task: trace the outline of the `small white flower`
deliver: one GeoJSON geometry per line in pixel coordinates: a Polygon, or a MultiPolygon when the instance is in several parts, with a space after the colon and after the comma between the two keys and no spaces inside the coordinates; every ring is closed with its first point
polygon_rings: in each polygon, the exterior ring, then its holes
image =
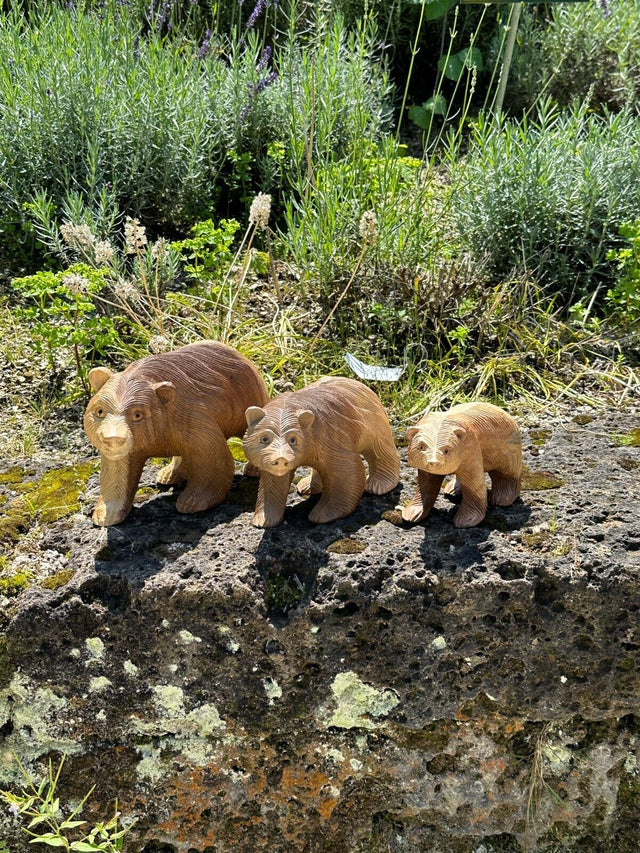
{"type": "Polygon", "coordinates": [[[124,230],[125,234],[125,244],[127,254],[135,254],[147,245],[146,228],[141,226],[139,220],[126,217],[124,230]]]}
{"type": "Polygon", "coordinates": [[[14,818],[18,818],[20,815],[20,809],[17,803],[11,803],[13,804],[9,805],[7,810],[14,818]]]}
{"type": "Polygon", "coordinates": [[[114,250],[109,241],[106,240],[97,242],[94,249],[95,255],[95,263],[101,265],[109,265],[112,263],[114,255],[114,250]]]}
{"type": "Polygon", "coordinates": [[[375,244],[378,233],[378,224],[376,214],[374,210],[368,210],[362,214],[359,225],[359,233],[362,239],[368,243],[375,244]]]}
{"type": "Polygon", "coordinates": [[[123,303],[127,302],[133,304],[137,304],[141,302],[142,297],[141,293],[132,282],[126,279],[119,278],[114,287],[114,293],[119,302],[123,303]]]}
{"type": "Polygon", "coordinates": [[[165,238],[159,238],[152,244],[151,251],[151,255],[154,261],[161,261],[167,253],[166,242],[165,238]]]}
{"type": "Polygon", "coordinates": [[[65,243],[71,248],[83,250],[89,249],[93,247],[95,243],[95,238],[91,230],[87,225],[83,224],[78,225],[70,222],[65,222],[60,228],[60,232],[65,243]]]}
{"type": "Polygon", "coordinates": [[[89,281],[83,276],[74,273],[70,273],[62,279],[62,284],[66,286],[72,294],[78,295],[88,292],[89,281]]]}
{"type": "Polygon", "coordinates": [[[169,351],[171,347],[170,341],[162,335],[155,335],[150,338],[148,345],[149,350],[154,354],[160,354],[169,351]]]}
{"type": "Polygon", "coordinates": [[[271,199],[271,195],[262,193],[259,193],[254,199],[251,205],[249,215],[249,222],[256,225],[259,229],[266,229],[268,225],[270,215],[271,199]]]}

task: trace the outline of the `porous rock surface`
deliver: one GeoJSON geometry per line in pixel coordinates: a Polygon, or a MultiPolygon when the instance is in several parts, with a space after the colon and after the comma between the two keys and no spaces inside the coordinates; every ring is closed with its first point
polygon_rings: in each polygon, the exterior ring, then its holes
{"type": "MultiPolygon", "coordinates": [[[[491,510],[479,527],[456,531],[451,520],[456,508],[441,494],[429,519],[414,527],[403,524],[397,506],[412,495],[415,472],[403,466],[402,483],[390,496],[365,496],[352,517],[318,527],[307,522],[308,505],[291,495],[284,524],[264,532],[250,525],[257,482],[237,475],[227,503],[195,516],[177,515],[173,489],[153,494],[116,528],[96,529],[88,517],[97,496],[97,476],[90,479],[81,513],[48,526],[37,546],[42,553],[63,555],[74,576],[54,590],[34,585],[5,603],[0,654],[0,788],[17,784],[16,754],[38,776],[48,759],[68,754],[58,788],[63,802],[77,800],[95,785],[83,816],[105,819],[116,796],[126,822],[136,817],[125,850],[150,853],[254,853],[258,851],[481,853],[524,850],[636,853],[640,836],[640,448],[619,442],[640,427],[640,411],[632,408],[589,418],[548,418],[524,430],[524,460],[531,473],[520,498],[511,508],[491,510]]],[[[13,817],[1,817],[0,833],[14,853],[31,849],[13,817]]]]}

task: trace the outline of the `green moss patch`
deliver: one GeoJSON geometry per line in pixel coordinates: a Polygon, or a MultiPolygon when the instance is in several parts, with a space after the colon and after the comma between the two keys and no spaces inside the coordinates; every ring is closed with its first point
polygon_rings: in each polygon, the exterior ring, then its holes
{"type": "Polygon", "coordinates": [[[628,433],[622,434],[613,434],[612,439],[618,444],[622,446],[635,447],[640,447],[640,427],[636,427],[628,433]]]}
{"type": "Polygon", "coordinates": [[[367,548],[366,544],[358,540],[345,538],[334,541],[327,548],[328,552],[336,554],[354,554],[362,552],[367,548]]]}
{"type": "Polygon", "coordinates": [[[230,438],[227,443],[230,451],[235,461],[245,463],[248,461],[243,449],[242,439],[237,438],[230,438]]]}
{"type": "Polygon", "coordinates": [[[552,435],[552,431],[549,429],[539,428],[541,429],[535,429],[530,431],[529,436],[530,434],[531,441],[534,446],[542,446],[550,439],[552,435]]]}
{"type": "Polygon", "coordinates": [[[547,471],[531,471],[527,466],[523,465],[521,486],[522,490],[531,491],[537,491],[560,488],[564,484],[565,480],[558,475],[547,471]]]}
{"type": "Polygon", "coordinates": [[[14,491],[19,492],[19,496],[12,501],[6,509],[0,522],[0,541],[15,541],[37,520],[43,523],[51,523],[80,510],[79,497],[86,485],[88,479],[97,469],[97,462],[89,462],[48,471],[39,480],[30,480],[34,472],[19,468],[10,469],[3,474],[10,477],[10,483],[14,491]]]}
{"type": "Polygon", "coordinates": [[[53,575],[42,580],[40,586],[45,589],[54,590],[68,583],[75,573],[74,569],[64,569],[57,572],[53,575]]]}
{"type": "Polygon", "coordinates": [[[304,586],[293,578],[279,575],[267,578],[265,589],[265,602],[269,610],[273,612],[285,614],[296,607],[303,600],[305,593],[304,586]]]}
{"type": "Polygon", "coordinates": [[[0,577],[0,594],[9,597],[15,596],[28,587],[33,577],[31,573],[23,571],[18,571],[11,575],[4,577],[0,577]]]}
{"type": "Polygon", "coordinates": [[[11,486],[22,484],[24,480],[35,475],[35,471],[30,469],[25,469],[19,466],[14,466],[0,473],[0,486],[4,485],[11,486]]]}

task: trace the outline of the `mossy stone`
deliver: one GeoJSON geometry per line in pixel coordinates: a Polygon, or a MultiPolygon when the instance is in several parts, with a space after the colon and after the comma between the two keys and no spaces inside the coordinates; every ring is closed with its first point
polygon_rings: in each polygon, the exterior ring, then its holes
{"type": "Polygon", "coordinates": [[[537,491],[560,488],[564,484],[565,480],[558,475],[547,471],[531,471],[526,465],[522,465],[522,474],[521,487],[523,491],[537,491]]]}
{"type": "Polygon", "coordinates": [[[75,573],[74,569],[64,569],[57,572],[53,575],[42,580],[40,586],[46,589],[54,590],[68,583],[75,573]]]}
{"type": "Polygon", "coordinates": [[[346,555],[360,553],[366,549],[367,545],[359,540],[345,538],[334,541],[327,548],[327,552],[346,555]]]}
{"type": "Polygon", "coordinates": [[[16,467],[5,472],[5,476],[10,475],[10,481],[14,490],[20,493],[4,511],[4,516],[0,522],[0,541],[15,541],[26,532],[36,519],[43,523],[51,523],[80,510],[79,496],[84,489],[89,478],[97,469],[97,462],[88,462],[49,471],[37,480],[28,480],[35,472],[16,467]]]}
{"type": "Polygon", "coordinates": [[[536,446],[542,446],[550,439],[552,435],[552,431],[550,429],[541,428],[537,429],[531,430],[529,434],[533,445],[536,446]]]}
{"type": "Polygon", "coordinates": [[[636,447],[640,447],[640,427],[636,427],[628,433],[622,434],[614,434],[612,437],[615,442],[621,446],[636,447]]]}

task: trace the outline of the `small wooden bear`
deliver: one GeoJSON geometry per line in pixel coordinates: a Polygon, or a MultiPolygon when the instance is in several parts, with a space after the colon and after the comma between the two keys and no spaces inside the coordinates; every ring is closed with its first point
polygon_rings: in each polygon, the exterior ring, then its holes
{"type": "Polygon", "coordinates": [[[462,493],[462,503],[454,518],[455,527],[468,527],[477,525],[484,519],[487,507],[487,493],[485,472],[489,473],[491,484],[490,500],[493,506],[510,506],[520,494],[522,458],[520,431],[514,419],[495,405],[484,403],[470,403],[454,406],[446,413],[429,413],[407,431],[409,464],[418,468],[418,488],[411,502],[403,508],[402,515],[406,521],[417,522],[427,517],[435,502],[445,475],[455,473],[457,478],[447,492],[462,493]]]}
{"type": "Polygon", "coordinates": [[[245,410],[252,404],[264,404],[269,399],[266,386],[256,367],[232,347],[214,341],[202,341],[171,352],[147,357],[133,363],[122,372],[114,373],[106,367],[93,368],[88,375],[94,393],[85,411],[84,426],[89,439],[101,453],[100,496],[92,517],[96,525],[107,526],[122,522],[130,512],[145,461],[150,457],[173,456],[173,460],[158,473],[158,483],[177,484],[186,480],[186,486],[175,505],[179,512],[188,513],[205,510],[222,502],[233,484],[234,461],[225,439],[233,436],[241,437],[245,429],[245,410]]]}
{"type": "Polygon", "coordinates": [[[247,429],[243,444],[248,461],[260,470],[260,481],[253,523],[259,527],[270,527],[282,522],[291,481],[297,466],[311,466],[313,472],[298,484],[298,491],[303,494],[322,493],[322,497],[309,514],[309,521],[327,523],[346,516],[354,511],[364,491],[382,495],[398,485],[400,464],[387,415],[377,395],[360,382],[347,378],[325,377],[301,390],[280,395],[261,408],[254,405],[246,410],[247,429]],[[367,478],[361,455],[366,459],[369,469],[367,478]]]}

